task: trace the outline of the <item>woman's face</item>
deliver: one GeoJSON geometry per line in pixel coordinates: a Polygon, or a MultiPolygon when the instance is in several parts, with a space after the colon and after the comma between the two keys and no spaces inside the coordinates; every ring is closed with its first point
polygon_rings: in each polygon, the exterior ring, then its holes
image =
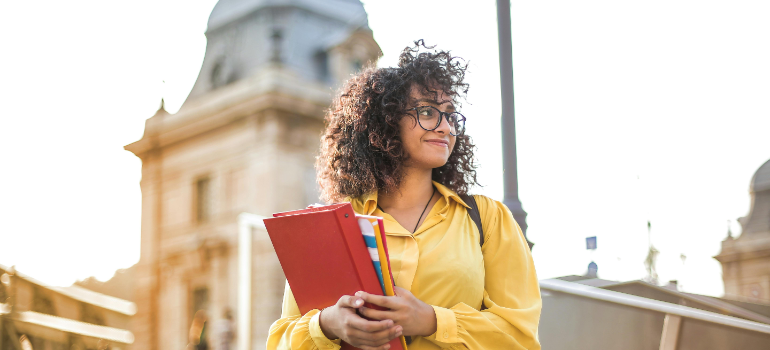
{"type": "MultiPolygon", "coordinates": [[[[450,134],[450,127],[446,118],[442,118],[440,125],[434,130],[426,131],[417,122],[417,111],[413,110],[408,112],[410,116],[406,116],[400,120],[400,134],[404,150],[408,156],[406,167],[430,169],[441,167],[446,163],[455,145],[456,137],[450,134]]],[[[441,90],[437,90],[436,97],[431,93],[423,94],[418,87],[413,86],[410,93],[410,108],[421,106],[432,106],[443,112],[451,112],[455,110],[450,97],[441,90]]]]}

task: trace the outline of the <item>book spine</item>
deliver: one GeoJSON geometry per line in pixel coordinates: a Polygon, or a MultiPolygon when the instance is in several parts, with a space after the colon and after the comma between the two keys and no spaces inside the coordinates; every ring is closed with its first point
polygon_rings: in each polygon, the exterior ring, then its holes
{"type": "MultiPolygon", "coordinates": [[[[356,270],[362,290],[370,294],[381,295],[382,291],[377,277],[376,272],[357,221],[356,216],[351,206],[349,205],[335,210],[336,217],[343,233],[343,237],[356,270]]],[[[377,309],[382,309],[381,307],[367,303],[366,307],[377,309]]]]}

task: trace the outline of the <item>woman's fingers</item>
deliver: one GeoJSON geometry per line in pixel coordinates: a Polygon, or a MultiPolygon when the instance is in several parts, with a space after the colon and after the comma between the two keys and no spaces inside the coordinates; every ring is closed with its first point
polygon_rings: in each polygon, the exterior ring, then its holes
{"type": "Polygon", "coordinates": [[[357,296],[354,296],[347,295],[343,296],[338,300],[337,305],[341,307],[354,308],[358,308],[363,305],[364,301],[363,299],[357,296]]]}
{"type": "Polygon", "coordinates": [[[354,317],[350,317],[347,321],[345,325],[357,330],[368,333],[373,333],[378,332],[389,329],[394,326],[394,322],[390,320],[371,321],[367,320],[355,315],[354,317]]]}
{"type": "Polygon", "coordinates": [[[393,314],[391,311],[387,311],[379,310],[363,307],[359,308],[359,310],[362,315],[370,319],[379,320],[393,320],[393,314]]]}
{"type": "Polygon", "coordinates": [[[357,346],[361,345],[372,346],[380,346],[388,343],[388,342],[402,334],[402,328],[399,326],[394,326],[387,329],[376,332],[365,332],[352,328],[348,330],[347,336],[353,342],[350,344],[357,346]]]}
{"type": "Polygon", "coordinates": [[[404,297],[408,295],[410,296],[413,294],[407,290],[403,288],[396,286],[394,288],[395,295],[398,296],[404,297]]]}
{"type": "Polygon", "coordinates": [[[391,297],[375,295],[360,291],[355,294],[366,302],[380,306],[390,309],[397,309],[399,304],[394,300],[398,297],[391,297]]]}

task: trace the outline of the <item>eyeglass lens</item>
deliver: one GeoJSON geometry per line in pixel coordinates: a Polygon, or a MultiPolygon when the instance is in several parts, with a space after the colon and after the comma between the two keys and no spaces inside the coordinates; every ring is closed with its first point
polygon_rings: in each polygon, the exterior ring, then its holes
{"type": "MultiPolygon", "coordinates": [[[[416,107],[418,117],[418,121],[423,129],[430,130],[435,130],[440,125],[441,119],[441,113],[437,108],[430,106],[416,107]]],[[[450,127],[450,133],[454,136],[456,136],[463,132],[464,128],[465,118],[459,113],[454,112],[446,114],[448,124],[450,127]]]]}

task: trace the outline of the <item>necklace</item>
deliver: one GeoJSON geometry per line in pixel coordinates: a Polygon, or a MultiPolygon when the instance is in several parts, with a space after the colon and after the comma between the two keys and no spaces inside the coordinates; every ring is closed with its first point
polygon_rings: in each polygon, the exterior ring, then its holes
{"type": "MultiPolygon", "coordinates": [[[[435,187],[433,187],[433,191],[429,200],[426,204],[425,209],[424,207],[423,211],[418,219],[417,223],[415,227],[412,232],[414,235],[414,233],[418,227],[422,217],[427,209],[428,206],[432,200],[433,196],[434,196],[436,191],[435,187]]],[[[384,213],[384,211],[378,204],[377,207],[379,209],[384,213]]]]}
{"type": "Polygon", "coordinates": [[[435,187],[433,187],[433,191],[431,196],[426,204],[425,209],[424,207],[423,211],[418,219],[418,221],[413,231],[412,230],[413,235],[414,233],[418,227],[421,219],[433,197],[435,193],[435,187]]]}

